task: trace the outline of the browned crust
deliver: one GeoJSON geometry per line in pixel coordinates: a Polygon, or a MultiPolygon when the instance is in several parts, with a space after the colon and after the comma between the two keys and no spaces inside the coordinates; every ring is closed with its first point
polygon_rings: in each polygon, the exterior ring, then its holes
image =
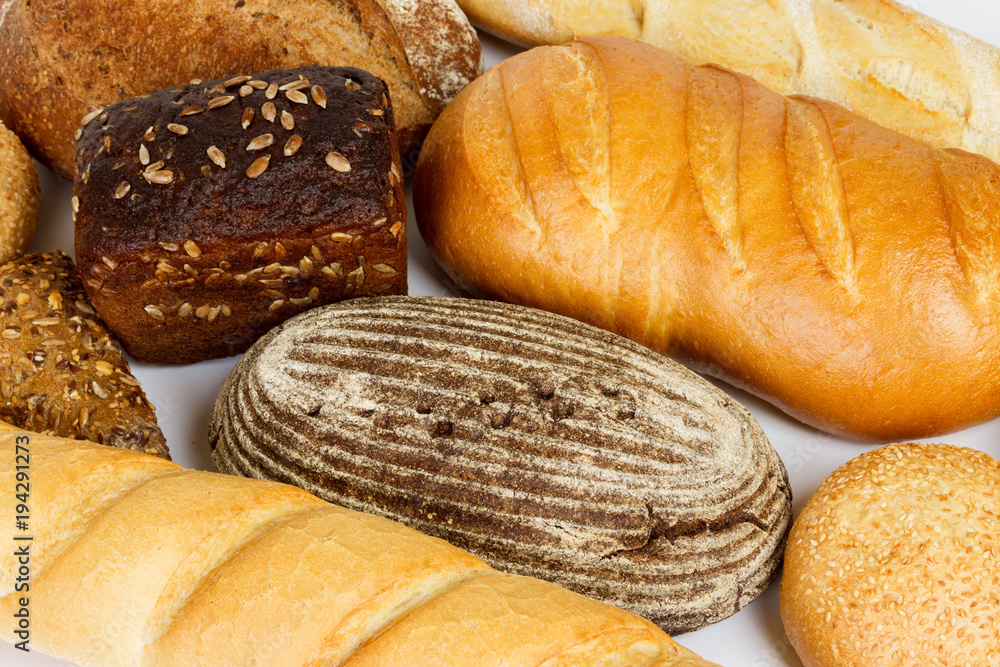
{"type": "MultiPolygon", "coordinates": [[[[403,151],[414,150],[436,116],[440,101],[421,92],[423,79],[415,76],[406,53],[413,45],[403,44],[383,8],[374,0],[295,0],[287,4],[273,0],[251,0],[223,3],[206,0],[161,0],[123,4],[117,0],[50,0],[31,3],[15,0],[0,27],[0,78],[7,83],[0,95],[0,117],[22,138],[31,153],[65,177],[73,174],[74,135],[81,119],[90,111],[119,101],[197,79],[213,79],[241,73],[314,64],[360,66],[388,82],[397,114],[403,151]]],[[[437,61],[464,73],[479,66],[478,43],[463,56],[450,45],[440,45],[444,52],[455,55],[437,61]]],[[[435,44],[425,46],[434,53],[435,44]]]]}
{"type": "Polygon", "coordinates": [[[39,214],[40,202],[40,187],[34,163],[18,137],[0,122],[0,263],[11,261],[24,254],[30,245],[34,235],[39,214]]]}
{"type": "Polygon", "coordinates": [[[169,458],[163,434],[157,425],[153,406],[149,403],[117,345],[87,299],[76,268],[69,257],[58,252],[29,255],[0,267],[0,390],[4,401],[0,406],[0,418],[18,427],[46,434],[83,439],[169,458]]]}
{"type": "Polygon", "coordinates": [[[240,353],[269,328],[307,308],[350,297],[406,293],[405,204],[399,158],[393,136],[393,112],[381,81],[358,69],[307,67],[245,76],[172,89],[115,105],[91,119],[81,134],[76,188],[76,247],[86,287],[98,310],[129,352],[139,360],[155,363],[184,363],[240,353]],[[290,156],[286,147],[294,136],[302,143],[290,156]]]}

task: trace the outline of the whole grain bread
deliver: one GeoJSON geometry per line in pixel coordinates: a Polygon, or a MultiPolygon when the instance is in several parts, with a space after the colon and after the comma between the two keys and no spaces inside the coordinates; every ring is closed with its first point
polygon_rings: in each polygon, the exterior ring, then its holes
{"type": "Polygon", "coordinates": [[[234,0],[8,0],[0,4],[0,119],[16,132],[36,157],[62,175],[73,177],[75,134],[83,117],[92,111],[120,101],[198,79],[205,80],[302,65],[355,66],[373,72],[388,84],[397,114],[400,146],[405,157],[414,152],[433,120],[451,98],[482,70],[482,56],[477,36],[453,0],[234,0]]]}
{"type": "Polygon", "coordinates": [[[154,407],[150,404],[118,346],[88,300],[71,258],[59,252],[28,255],[0,267],[0,395],[0,419],[26,430],[101,443],[169,458],[165,441],[156,420],[154,407]]]}
{"type": "Polygon", "coordinates": [[[75,189],[76,252],[87,290],[96,308],[129,353],[142,362],[185,363],[240,353],[269,328],[307,308],[350,297],[407,292],[405,208],[400,163],[393,134],[393,113],[384,84],[373,75],[353,68],[302,67],[177,87],[114,105],[89,119],[80,138],[75,189]]]}
{"type": "Polygon", "coordinates": [[[791,518],[790,491],[783,464],[750,414],[712,385],[677,364],[626,339],[562,317],[512,305],[456,299],[391,297],[347,302],[310,311],[264,336],[241,360],[228,379],[213,409],[209,439],[220,471],[292,483],[345,507],[389,517],[466,549],[505,571],[543,578],[646,617],[670,633],[691,631],[729,616],[754,599],[775,579],[791,518]]]}

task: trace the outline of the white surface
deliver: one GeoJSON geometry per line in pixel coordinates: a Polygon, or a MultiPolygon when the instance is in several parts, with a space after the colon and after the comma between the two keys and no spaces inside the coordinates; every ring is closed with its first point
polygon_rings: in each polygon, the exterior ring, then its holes
{"type": "MultiPolygon", "coordinates": [[[[174,460],[188,467],[212,469],[206,437],[210,409],[224,380],[236,358],[178,367],[158,367],[133,363],[133,370],[155,407],[174,460]]],[[[730,619],[678,639],[681,643],[723,667],[801,667],[783,632],[778,612],[777,585],[730,619]]],[[[873,447],[834,438],[798,423],[766,403],[723,384],[716,383],[751,409],[787,466],[793,488],[796,513],[828,474],[845,462],[873,447]]],[[[1000,4],[992,0],[903,0],[907,4],[991,43],[1000,45],[1000,4]]],[[[40,173],[43,195],[42,221],[32,250],[73,249],[73,234],[70,212],[71,185],[43,169],[40,173]]],[[[415,226],[411,205],[408,231],[410,244],[409,282],[411,294],[443,296],[452,294],[443,282],[442,275],[424,247],[415,226]]],[[[1000,453],[1000,419],[979,427],[938,440],[977,448],[997,457],[1000,453]]],[[[25,654],[0,641],[0,665],[44,667],[71,664],[36,653],[25,654]]],[[[488,66],[514,53],[518,49],[483,35],[488,66]]]]}

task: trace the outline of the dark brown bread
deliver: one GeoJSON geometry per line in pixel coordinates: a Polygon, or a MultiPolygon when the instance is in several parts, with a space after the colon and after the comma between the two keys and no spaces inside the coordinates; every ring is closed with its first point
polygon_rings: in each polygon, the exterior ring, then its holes
{"type": "Polygon", "coordinates": [[[84,116],[97,108],[196,79],[205,80],[245,73],[310,65],[361,67],[387,82],[395,105],[401,150],[405,156],[413,152],[435,118],[456,93],[482,70],[482,56],[477,35],[453,0],[180,0],[0,0],[0,119],[21,136],[32,153],[63,176],[73,177],[74,136],[84,116]]]}
{"type": "Polygon", "coordinates": [[[355,301],[314,310],[283,325],[259,341],[234,369],[215,404],[210,429],[213,459],[221,471],[293,483],[345,507],[389,517],[465,548],[503,570],[547,579],[647,617],[672,634],[692,630],[729,616],[756,597],[775,578],[791,516],[790,491],[784,467],[755,421],[743,408],[694,373],[624,338],[554,315],[510,305],[469,300],[393,297],[355,301]]]}
{"type": "Polygon", "coordinates": [[[153,407],[147,400],[120,349],[86,298],[75,266],[69,256],[58,252],[29,255],[0,267],[0,390],[3,400],[0,410],[0,419],[21,428],[45,434],[82,439],[169,458],[163,434],[157,424],[153,407]]]}
{"type": "Polygon", "coordinates": [[[398,154],[393,137],[393,116],[384,84],[372,75],[353,68],[307,67],[180,87],[114,105],[89,121],[80,139],[75,190],[76,251],[87,289],[98,311],[129,353],[144,362],[185,363],[240,353],[271,327],[304,309],[353,296],[406,293],[405,207],[398,154]]]}

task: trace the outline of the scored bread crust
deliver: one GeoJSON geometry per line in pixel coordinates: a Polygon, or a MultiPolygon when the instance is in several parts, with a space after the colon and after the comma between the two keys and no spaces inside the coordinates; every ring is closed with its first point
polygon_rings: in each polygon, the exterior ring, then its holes
{"type": "MultiPolygon", "coordinates": [[[[405,656],[405,664],[495,665],[506,664],[599,664],[704,667],[710,664],[679,646],[648,621],[541,581],[497,573],[467,553],[395,523],[333,506],[291,486],[183,469],[162,459],[85,443],[0,428],[0,475],[13,479],[16,437],[27,435],[32,495],[31,592],[31,648],[86,665],[130,664],[298,665],[379,663],[379,655],[405,656]]],[[[14,591],[15,556],[11,548],[0,556],[0,612],[13,615],[22,594],[14,591]]],[[[13,526],[13,504],[5,503],[0,516],[13,526]]],[[[10,623],[0,633],[2,638],[13,640],[10,623]]]]}
{"type": "Polygon", "coordinates": [[[1000,634],[996,620],[1000,612],[997,594],[1000,515],[994,502],[1000,492],[1000,463],[987,454],[962,447],[908,444],[890,446],[859,456],[829,476],[805,506],[789,537],[781,586],[781,615],[787,635],[806,667],[850,667],[1000,664],[1000,634]]]}
{"type": "Polygon", "coordinates": [[[1000,416],[1000,376],[996,373],[1000,336],[1000,269],[993,249],[1000,247],[1000,167],[984,158],[957,150],[938,150],[866,121],[829,101],[779,96],[744,76],[713,66],[690,68],[679,58],[649,45],[623,38],[593,37],[562,47],[540,47],[505,61],[475,81],[445,110],[426,141],[413,183],[418,226],[429,248],[459,286],[478,295],[560,313],[617,332],[760,394],[811,425],[848,437],[885,442],[955,431],[1000,416]]]}
{"type": "Polygon", "coordinates": [[[486,30],[525,45],[560,44],[588,35],[614,35],[639,39],[682,56],[691,65],[714,63],[740,72],[783,94],[805,94],[832,100],[873,121],[938,147],[955,147],[1000,159],[1000,50],[892,0],[564,0],[458,0],[472,21],[486,30]]]}
{"type": "Polygon", "coordinates": [[[384,6],[375,0],[240,0],[220,3],[214,0],[154,0],[142,3],[124,3],[119,0],[15,0],[0,21],[0,78],[7,83],[0,92],[0,118],[19,135],[33,154],[63,176],[73,177],[75,134],[83,117],[91,111],[122,100],[196,80],[206,80],[303,65],[354,66],[371,72],[388,83],[398,126],[400,149],[404,156],[415,150],[445,101],[481,71],[482,54],[473,29],[449,0],[438,0],[420,8],[419,16],[406,16],[400,0],[386,0],[384,6]],[[427,38],[443,34],[450,36],[446,42],[427,38]]]}

